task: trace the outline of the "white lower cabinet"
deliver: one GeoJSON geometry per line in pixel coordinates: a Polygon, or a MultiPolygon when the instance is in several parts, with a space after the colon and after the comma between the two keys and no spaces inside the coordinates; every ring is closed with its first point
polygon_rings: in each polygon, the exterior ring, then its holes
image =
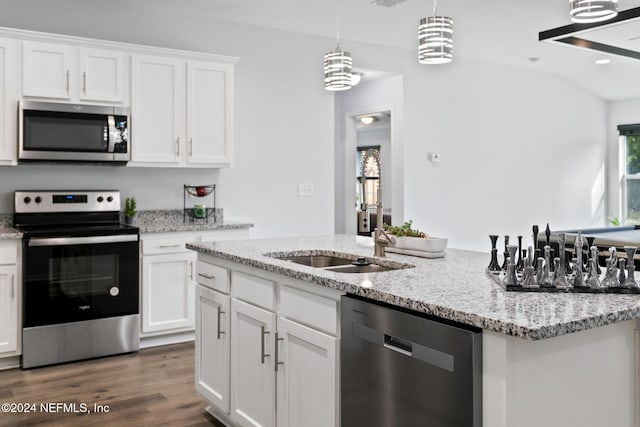
{"type": "Polygon", "coordinates": [[[196,255],[191,252],[178,253],[162,255],[144,256],[142,264],[143,289],[142,328],[143,333],[189,328],[193,329],[195,322],[195,305],[194,288],[196,255]]]}
{"type": "Polygon", "coordinates": [[[231,344],[231,403],[232,409],[231,418],[242,426],[258,426],[269,427],[275,425],[275,401],[276,385],[274,367],[276,362],[272,342],[275,336],[275,314],[271,312],[243,302],[234,298],[231,302],[231,329],[232,333],[231,344]]]}
{"type": "Polygon", "coordinates": [[[19,286],[17,274],[17,267],[14,263],[10,265],[0,265],[0,354],[5,353],[16,352],[18,348],[19,327],[18,320],[18,298],[19,286]]]}
{"type": "Polygon", "coordinates": [[[282,364],[278,367],[277,380],[277,426],[282,427],[295,427],[302,426],[315,427],[338,426],[339,395],[336,391],[338,383],[338,340],[339,339],[278,316],[277,326],[279,340],[278,362],[282,364]]]}
{"type": "Polygon", "coordinates": [[[196,389],[213,407],[212,413],[231,425],[258,427],[326,427],[339,426],[339,304],[340,292],[200,254],[198,260],[198,316],[196,340],[196,389]],[[225,279],[216,286],[223,292],[206,289],[202,285],[211,284],[212,270],[225,279]],[[225,334],[218,339],[217,330],[221,327],[225,334]],[[223,305],[230,299],[230,311],[223,305]],[[230,345],[229,351],[225,354],[225,345],[230,345]],[[230,329],[226,329],[228,318],[230,329]]]}
{"type": "MultiPolygon", "coordinates": [[[[141,285],[141,346],[146,347],[192,340],[196,323],[196,272],[197,252],[186,249],[185,244],[189,242],[226,240],[248,238],[248,230],[239,229],[193,232],[145,233],[141,235],[141,285]]],[[[199,280],[203,286],[207,286],[221,292],[228,292],[228,279],[226,271],[214,268],[201,268],[199,280]]]]}
{"type": "Polygon", "coordinates": [[[21,335],[22,331],[21,312],[21,240],[0,240],[0,363],[0,369],[15,367],[19,362],[17,358],[21,352],[21,335]]]}
{"type": "Polygon", "coordinates": [[[195,363],[195,385],[198,392],[225,414],[229,414],[230,404],[229,388],[230,376],[230,339],[229,335],[230,327],[230,297],[200,284],[196,284],[196,334],[195,363]]]}

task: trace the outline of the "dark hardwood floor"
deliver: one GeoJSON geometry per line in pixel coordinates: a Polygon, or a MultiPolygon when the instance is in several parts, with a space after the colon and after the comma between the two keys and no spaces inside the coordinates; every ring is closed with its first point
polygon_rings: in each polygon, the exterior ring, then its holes
{"type": "Polygon", "coordinates": [[[35,412],[16,414],[0,410],[0,426],[223,426],[204,410],[207,404],[194,390],[194,347],[193,342],[142,350],[138,353],[110,357],[28,370],[13,369],[0,372],[0,404],[9,403],[35,405],[35,412]],[[107,408],[108,412],[94,413],[94,404],[107,408]],[[92,413],[70,413],[75,402],[75,411],[84,411],[82,404],[92,413]],[[49,405],[51,410],[48,414],[42,410],[41,404],[49,405]],[[64,407],[56,403],[67,404],[66,413],[64,407]]]}

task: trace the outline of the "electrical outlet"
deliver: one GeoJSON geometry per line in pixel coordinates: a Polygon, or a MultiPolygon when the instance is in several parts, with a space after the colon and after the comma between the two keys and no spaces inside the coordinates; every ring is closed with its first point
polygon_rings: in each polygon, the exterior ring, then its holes
{"type": "Polygon", "coordinates": [[[314,187],[312,183],[302,183],[298,184],[298,196],[301,197],[312,197],[314,194],[314,187]]]}

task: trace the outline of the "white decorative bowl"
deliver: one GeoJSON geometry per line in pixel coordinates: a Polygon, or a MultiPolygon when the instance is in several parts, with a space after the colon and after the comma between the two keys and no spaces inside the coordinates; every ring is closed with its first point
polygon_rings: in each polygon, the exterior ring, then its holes
{"type": "Polygon", "coordinates": [[[399,236],[401,237],[395,237],[396,243],[394,247],[400,249],[404,249],[427,252],[444,252],[447,246],[448,238],[427,237],[423,238],[417,237],[399,236]]]}

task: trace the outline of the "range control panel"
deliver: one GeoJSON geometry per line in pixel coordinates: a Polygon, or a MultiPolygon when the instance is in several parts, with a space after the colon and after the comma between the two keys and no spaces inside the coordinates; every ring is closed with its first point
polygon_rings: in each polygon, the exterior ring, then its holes
{"type": "Polygon", "coordinates": [[[120,211],[120,192],[117,190],[86,190],[80,191],[76,190],[66,191],[14,191],[14,208],[16,213],[72,212],[97,212],[120,211]]]}

